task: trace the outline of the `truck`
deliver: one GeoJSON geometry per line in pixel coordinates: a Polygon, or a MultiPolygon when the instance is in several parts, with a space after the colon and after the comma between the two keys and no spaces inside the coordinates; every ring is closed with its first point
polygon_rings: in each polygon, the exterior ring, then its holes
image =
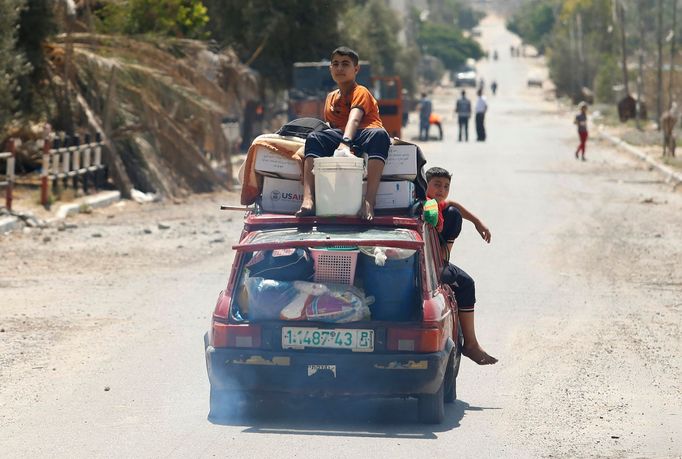
{"type": "MultiPolygon", "coordinates": [[[[329,67],[330,61],[321,61],[317,62],[298,62],[293,65],[293,84],[289,92],[288,115],[290,120],[303,117],[311,117],[323,119],[324,104],[328,93],[332,91],[337,87],[330,74],[329,67]]],[[[384,127],[391,137],[400,137],[403,122],[402,85],[400,77],[396,76],[372,76],[370,63],[366,61],[360,61],[360,70],[357,76],[356,81],[370,90],[378,102],[380,115],[384,127]]]]}

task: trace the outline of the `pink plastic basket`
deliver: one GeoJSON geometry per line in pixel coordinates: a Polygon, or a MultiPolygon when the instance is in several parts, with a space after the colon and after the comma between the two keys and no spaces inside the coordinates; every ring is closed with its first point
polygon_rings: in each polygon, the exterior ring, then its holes
{"type": "Polygon", "coordinates": [[[346,284],[352,285],[354,280],[357,258],[359,250],[351,250],[343,249],[339,250],[329,249],[315,249],[311,248],[310,250],[314,263],[315,272],[314,277],[315,282],[346,284]]]}

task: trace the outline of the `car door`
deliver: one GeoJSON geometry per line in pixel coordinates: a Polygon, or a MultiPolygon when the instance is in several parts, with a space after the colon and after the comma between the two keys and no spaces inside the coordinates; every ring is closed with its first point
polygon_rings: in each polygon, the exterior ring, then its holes
{"type": "Polygon", "coordinates": [[[437,292],[442,295],[451,314],[452,328],[453,332],[452,339],[456,342],[457,318],[457,303],[453,291],[449,285],[441,281],[441,274],[446,262],[440,254],[442,253],[441,243],[436,230],[431,225],[426,225],[425,233],[426,237],[425,244],[428,244],[429,248],[427,252],[431,254],[427,263],[431,265],[427,270],[434,273],[437,292]]]}

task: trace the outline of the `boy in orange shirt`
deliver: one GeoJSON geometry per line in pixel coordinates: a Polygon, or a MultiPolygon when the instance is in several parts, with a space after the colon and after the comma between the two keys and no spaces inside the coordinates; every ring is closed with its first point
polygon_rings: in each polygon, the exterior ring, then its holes
{"type": "Polygon", "coordinates": [[[304,187],[302,207],[296,212],[296,217],[314,215],[314,180],[313,169],[314,157],[332,157],[338,149],[342,155],[358,154],[368,153],[367,174],[367,188],[365,198],[360,211],[360,216],[368,221],[373,219],[376,195],[390,144],[390,137],[383,127],[379,114],[378,103],[367,88],[355,82],[360,67],[358,54],[350,48],[340,47],[332,51],[330,69],[331,76],[338,85],[338,89],[328,94],[324,110],[324,118],[332,128],[311,133],[306,139],[303,183],[304,187]]]}

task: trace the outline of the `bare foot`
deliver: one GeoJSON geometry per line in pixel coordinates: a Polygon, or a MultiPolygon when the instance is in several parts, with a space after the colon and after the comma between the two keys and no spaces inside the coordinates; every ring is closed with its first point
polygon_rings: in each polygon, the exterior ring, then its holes
{"type": "Polygon", "coordinates": [[[369,221],[373,220],[374,214],[374,206],[369,203],[369,202],[365,200],[362,205],[359,215],[363,220],[369,221]]]}
{"type": "Polygon", "coordinates": [[[301,206],[299,210],[295,213],[295,217],[302,217],[313,216],[315,215],[314,204],[312,201],[304,201],[301,206]]]}
{"type": "Polygon", "coordinates": [[[495,358],[486,353],[479,345],[470,348],[464,347],[462,350],[462,355],[466,356],[476,363],[480,365],[489,365],[497,363],[498,359],[495,358]]]}

